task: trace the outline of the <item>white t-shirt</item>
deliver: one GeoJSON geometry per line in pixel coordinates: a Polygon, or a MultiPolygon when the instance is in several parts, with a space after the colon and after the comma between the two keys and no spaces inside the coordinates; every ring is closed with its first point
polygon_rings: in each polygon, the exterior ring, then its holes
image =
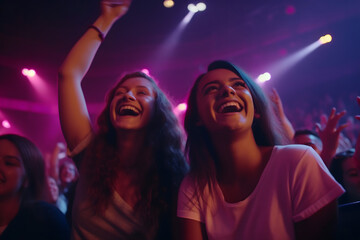
{"type": "Polygon", "coordinates": [[[228,240],[233,239],[257,240],[272,239],[295,239],[294,228],[294,222],[298,222],[307,218],[344,193],[343,188],[333,178],[320,157],[312,148],[302,145],[290,145],[286,146],[275,146],[257,185],[251,194],[245,200],[235,203],[226,202],[217,181],[214,186],[213,194],[211,196],[207,185],[203,192],[203,198],[193,197],[194,187],[194,180],[188,176],[183,180],[179,193],[177,216],[201,222],[205,224],[209,240],[214,239],[228,240]]]}

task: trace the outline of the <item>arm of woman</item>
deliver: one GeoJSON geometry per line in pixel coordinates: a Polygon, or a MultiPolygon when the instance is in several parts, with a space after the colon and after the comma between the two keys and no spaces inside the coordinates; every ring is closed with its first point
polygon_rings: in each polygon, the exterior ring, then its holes
{"type": "MultiPolygon", "coordinates": [[[[59,111],[61,127],[65,138],[69,148],[74,149],[92,130],[89,115],[81,86],[81,82],[88,70],[101,43],[101,38],[98,31],[93,28],[89,28],[73,47],[68,54],[59,70],[58,83],[59,111]]],[[[125,14],[129,6],[131,1],[127,0],[123,4],[119,5],[101,3],[101,14],[93,24],[101,32],[103,37],[106,35],[115,21],[125,14]]]]}
{"type": "Polygon", "coordinates": [[[208,240],[206,232],[205,224],[194,220],[182,218],[178,218],[179,234],[181,240],[208,240]]]}
{"type": "Polygon", "coordinates": [[[300,240],[304,239],[308,240],[335,239],[337,219],[337,204],[336,199],[324,207],[322,208],[311,216],[301,221],[294,224],[296,240],[300,240]]]}

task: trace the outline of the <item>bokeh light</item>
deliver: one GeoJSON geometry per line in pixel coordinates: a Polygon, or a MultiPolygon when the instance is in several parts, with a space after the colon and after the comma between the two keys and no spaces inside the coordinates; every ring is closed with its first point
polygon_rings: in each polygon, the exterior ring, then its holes
{"type": "Polygon", "coordinates": [[[324,35],[325,36],[320,37],[319,41],[321,44],[325,44],[328,43],[332,41],[332,36],[329,34],[328,34],[324,35]]]}
{"type": "Polygon", "coordinates": [[[165,0],[163,3],[163,4],[166,8],[170,8],[174,6],[174,1],[170,0],[165,0]]]}

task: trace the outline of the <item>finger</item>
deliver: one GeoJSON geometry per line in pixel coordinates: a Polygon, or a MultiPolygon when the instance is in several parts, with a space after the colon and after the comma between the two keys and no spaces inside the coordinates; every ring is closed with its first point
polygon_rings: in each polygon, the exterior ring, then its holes
{"type": "Polygon", "coordinates": [[[327,121],[326,129],[335,129],[337,125],[340,120],[346,113],[345,109],[344,111],[341,112],[336,114],[333,118],[329,118],[328,123],[327,121]]]}
{"type": "Polygon", "coordinates": [[[341,131],[350,125],[349,123],[345,123],[345,124],[340,125],[337,129],[336,131],[340,133],[341,131]]]}
{"type": "Polygon", "coordinates": [[[330,114],[328,119],[330,119],[334,117],[336,112],[336,108],[334,107],[333,107],[330,114]]]}
{"type": "Polygon", "coordinates": [[[315,129],[318,134],[320,134],[322,130],[321,129],[321,124],[319,123],[315,123],[315,129]]]}
{"type": "Polygon", "coordinates": [[[336,124],[346,113],[345,109],[344,111],[341,112],[336,114],[333,119],[334,123],[336,120],[336,124]]]}
{"type": "Polygon", "coordinates": [[[323,113],[320,117],[320,123],[322,127],[325,127],[327,123],[328,119],[327,121],[327,116],[324,114],[323,113]]]}

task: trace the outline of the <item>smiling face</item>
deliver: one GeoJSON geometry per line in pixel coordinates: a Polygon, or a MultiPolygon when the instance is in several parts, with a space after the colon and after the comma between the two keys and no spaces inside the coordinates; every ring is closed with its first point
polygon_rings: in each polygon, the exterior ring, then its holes
{"type": "Polygon", "coordinates": [[[25,169],[19,152],[15,145],[10,141],[5,139],[1,139],[0,142],[0,198],[14,197],[20,197],[21,191],[25,184],[26,178],[25,169]]]}
{"type": "Polygon", "coordinates": [[[117,89],[113,98],[110,105],[110,119],[112,124],[115,129],[128,130],[137,130],[145,128],[150,121],[152,117],[154,108],[154,104],[156,96],[155,92],[150,81],[144,78],[140,77],[133,77],[135,78],[130,78],[121,83],[117,89]]]}
{"type": "Polygon", "coordinates": [[[248,87],[243,79],[231,71],[226,69],[216,69],[206,73],[200,81],[197,91],[196,98],[199,116],[199,124],[205,126],[209,132],[214,132],[226,130],[251,130],[251,126],[254,118],[254,106],[252,97],[248,87]]]}
{"type": "Polygon", "coordinates": [[[74,164],[70,163],[64,163],[62,167],[61,168],[60,175],[60,179],[62,183],[70,183],[74,181],[76,177],[76,168],[74,164]]]}

